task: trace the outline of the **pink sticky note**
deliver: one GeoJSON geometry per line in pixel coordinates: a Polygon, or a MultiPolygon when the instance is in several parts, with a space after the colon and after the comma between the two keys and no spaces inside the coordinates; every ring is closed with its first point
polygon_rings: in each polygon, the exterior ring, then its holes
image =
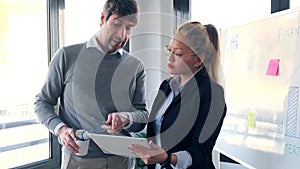
{"type": "Polygon", "coordinates": [[[270,59],[268,67],[266,74],[267,75],[274,76],[278,76],[279,68],[279,59],[270,59]]]}

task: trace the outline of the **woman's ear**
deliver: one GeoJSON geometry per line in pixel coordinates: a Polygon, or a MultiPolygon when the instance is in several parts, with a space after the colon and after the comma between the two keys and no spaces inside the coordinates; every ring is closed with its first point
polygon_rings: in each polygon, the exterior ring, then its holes
{"type": "Polygon", "coordinates": [[[204,63],[205,59],[205,56],[204,55],[200,55],[196,57],[197,59],[195,63],[194,64],[195,67],[199,67],[200,66],[204,63]]]}
{"type": "Polygon", "coordinates": [[[200,59],[201,63],[204,63],[206,56],[205,58],[205,54],[204,56],[203,54],[199,56],[199,61],[200,59]]]}

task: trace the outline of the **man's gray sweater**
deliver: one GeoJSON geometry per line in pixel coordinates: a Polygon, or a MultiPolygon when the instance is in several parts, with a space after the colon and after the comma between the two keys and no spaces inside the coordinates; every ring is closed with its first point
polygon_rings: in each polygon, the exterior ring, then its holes
{"type": "MultiPolygon", "coordinates": [[[[86,47],[86,43],[83,43],[62,48],[57,51],[50,63],[48,75],[40,93],[36,96],[35,107],[35,112],[40,122],[48,128],[52,133],[58,124],[63,123],[75,129],[84,129],[90,132],[97,133],[102,133],[100,126],[105,122],[109,113],[116,112],[128,112],[133,123],[127,128],[127,132],[136,132],[142,130],[145,126],[148,116],[148,112],[146,108],[145,89],[145,74],[144,67],[141,61],[123,50],[122,56],[119,52],[115,54],[105,54],[93,47],[86,47]],[[59,113],[56,113],[55,108],[58,102],[59,98],[59,113]]],[[[98,148],[94,142],[91,141],[87,158],[102,157],[108,156],[98,148]]]]}

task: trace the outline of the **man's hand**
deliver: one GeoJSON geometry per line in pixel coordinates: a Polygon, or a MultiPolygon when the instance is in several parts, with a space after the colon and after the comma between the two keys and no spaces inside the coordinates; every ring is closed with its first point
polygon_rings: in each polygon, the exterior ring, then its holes
{"type": "Polygon", "coordinates": [[[124,112],[115,112],[110,114],[109,113],[108,118],[106,122],[106,125],[104,125],[100,126],[104,129],[106,129],[108,133],[113,134],[117,134],[119,132],[130,122],[128,114],[124,112]]]}
{"type": "Polygon", "coordinates": [[[78,150],[79,149],[78,145],[74,142],[78,139],[75,136],[74,130],[73,129],[68,127],[65,125],[63,126],[58,130],[57,135],[59,138],[62,144],[68,149],[74,153],[78,153],[78,150]]]}

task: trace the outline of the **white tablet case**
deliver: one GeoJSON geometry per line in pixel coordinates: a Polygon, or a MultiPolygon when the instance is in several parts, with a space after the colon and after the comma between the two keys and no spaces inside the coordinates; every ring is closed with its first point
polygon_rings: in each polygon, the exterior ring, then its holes
{"type": "Polygon", "coordinates": [[[108,154],[112,154],[129,157],[137,157],[129,151],[128,147],[132,144],[139,144],[146,147],[150,148],[150,147],[146,138],[138,138],[123,136],[108,135],[102,134],[95,134],[89,133],[90,138],[101,148],[103,152],[108,154]]]}

